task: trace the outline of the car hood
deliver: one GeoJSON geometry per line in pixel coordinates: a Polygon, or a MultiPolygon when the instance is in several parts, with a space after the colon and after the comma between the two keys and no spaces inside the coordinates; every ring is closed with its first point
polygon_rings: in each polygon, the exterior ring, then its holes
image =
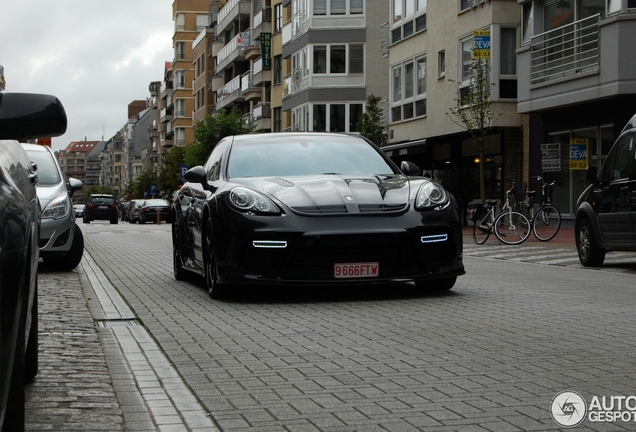
{"type": "Polygon", "coordinates": [[[321,175],[301,177],[284,177],[250,178],[241,179],[240,183],[255,190],[271,195],[297,213],[317,214],[362,213],[376,213],[399,212],[408,207],[410,192],[410,182],[407,176],[398,174],[393,175],[357,176],[321,175]]]}
{"type": "Polygon", "coordinates": [[[69,195],[65,184],[60,182],[59,184],[51,186],[45,186],[37,185],[36,188],[37,195],[41,205],[41,209],[45,209],[48,204],[54,199],[60,196],[69,195]]]}

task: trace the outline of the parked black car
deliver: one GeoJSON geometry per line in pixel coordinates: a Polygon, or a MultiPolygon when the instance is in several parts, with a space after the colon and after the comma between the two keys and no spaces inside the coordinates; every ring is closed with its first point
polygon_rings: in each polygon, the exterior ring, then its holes
{"type": "Polygon", "coordinates": [[[462,259],[462,233],[456,203],[450,194],[439,184],[419,176],[420,168],[403,161],[401,170],[373,144],[358,136],[327,133],[270,133],[226,137],[217,144],[205,165],[192,168],[185,173],[186,183],[173,196],[172,232],[174,275],[179,281],[192,272],[205,277],[208,291],[213,298],[223,296],[231,284],[350,285],[412,280],[421,289],[443,291],[453,288],[458,275],[464,274],[462,259]]]}
{"type": "Polygon", "coordinates": [[[612,251],[636,251],[636,115],[634,115],[624,128],[608,154],[599,174],[596,166],[588,167],[585,178],[589,186],[578,199],[575,223],[576,244],[580,261],[585,266],[602,266],[606,253],[612,251]]]}
{"type": "Polygon", "coordinates": [[[135,200],[131,200],[128,206],[127,215],[127,220],[132,224],[136,223],[140,221],[140,217],[141,205],[144,200],[136,199],[135,200]]]}
{"type": "Polygon", "coordinates": [[[107,194],[91,194],[84,210],[83,223],[89,223],[95,220],[108,220],[112,224],[117,224],[119,220],[119,211],[114,199],[113,195],[107,194]]]}
{"type": "Polygon", "coordinates": [[[41,210],[36,191],[37,175],[35,166],[19,142],[39,137],[59,136],[65,132],[67,123],[65,111],[59,100],[53,96],[18,93],[0,93],[0,333],[0,430],[24,430],[25,420],[25,383],[31,381],[38,372],[38,344],[37,271],[39,255],[40,217],[41,210]]]}
{"type": "Polygon", "coordinates": [[[171,206],[169,201],[165,199],[149,199],[142,202],[140,211],[139,212],[139,222],[143,224],[147,222],[157,223],[159,213],[160,221],[165,222],[171,222],[171,206]]]}

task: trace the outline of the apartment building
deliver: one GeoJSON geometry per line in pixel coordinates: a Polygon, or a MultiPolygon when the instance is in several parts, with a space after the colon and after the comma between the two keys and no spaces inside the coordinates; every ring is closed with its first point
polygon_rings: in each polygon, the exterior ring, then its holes
{"type": "Polygon", "coordinates": [[[279,60],[275,47],[274,68],[274,87],[282,85],[282,104],[281,115],[278,114],[278,106],[274,105],[275,119],[281,118],[284,130],[307,131],[357,132],[357,123],[364,111],[367,97],[374,94],[384,100],[389,97],[388,76],[389,58],[380,49],[385,24],[389,15],[390,5],[388,1],[336,0],[316,0],[312,2],[297,0],[282,0],[282,11],[275,2],[274,29],[281,32],[282,52],[279,60]],[[281,30],[277,28],[286,19],[281,30]],[[277,81],[282,73],[282,82],[277,81]]]}
{"type": "Polygon", "coordinates": [[[584,177],[587,166],[601,164],[625,124],[636,112],[636,68],[630,51],[636,32],[636,0],[609,0],[605,1],[583,0],[529,0],[519,1],[522,11],[521,46],[518,52],[519,90],[517,111],[527,117],[528,128],[523,140],[529,148],[529,170],[532,175],[540,175],[557,182],[552,199],[562,213],[573,215],[576,209],[576,200],[585,187],[584,177]]]}
{"type": "Polygon", "coordinates": [[[123,197],[126,185],[122,174],[125,170],[124,164],[125,156],[122,132],[118,131],[115,135],[108,140],[102,154],[102,167],[100,181],[100,185],[104,185],[112,187],[114,196],[119,199],[123,197]]]}
{"type": "MultiPolygon", "coordinates": [[[[105,143],[98,141],[74,141],[68,144],[65,149],[56,153],[62,171],[67,179],[73,177],[83,182],[84,187],[75,193],[77,198],[81,197],[86,190],[89,183],[89,176],[87,175],[89,171],[87,167],[91,153],[95,156],[99,156],[104,147],[105,143]]],[[[93,170],[94,160],[91,164],[91,170],[90,183],[93,184],[94,175],[97,173],[93,170]]]]}
{"type": "Polygon", "coordinates": [[[417,164],[452,191],[456,189],[456,180],[463,168],[467,168],[475,184],[474,198],[479,197],[480,169],[480,150],[476,141],[462,124],[450,112],[471,88],[474,36],[475,32],[488,36],[488,51],[481,54],[480,60],[487,65],[487,88],[491,93],[492,108],[495,114],[492,125],[483,145],[485,193],[487,198],[499,199],[507,185],[505,179],[522,180],[524,176],[524,153],[522,143],[522,122],[517,110],[517,83],[516,50],[519,45],[520,7],[516,0],[457,0],[453,1],[391,0],[387,42],[390,64],[387,78],[390,82],[389,109],[389,143],[385,151],[396,161],[409,160],[417,164]]]}

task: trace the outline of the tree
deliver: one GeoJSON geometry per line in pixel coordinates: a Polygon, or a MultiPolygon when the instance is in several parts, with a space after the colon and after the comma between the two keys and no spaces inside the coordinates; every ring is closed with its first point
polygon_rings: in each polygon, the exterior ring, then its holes
{"type": "Polygon", "coordinates": [[[145,170],[139,174],[134,177],[128,184],[126,192],[134,198],[143,198],[145,193],[150,193],[152,183],[153,184],[157,185],[157,177],[153,170],[145,170]]]}
{"type": "Polygon", "coordinates": [[[363,113],[356,126],[359,133],[363,136],[379,146],[384,146],[388,141],[388,137],[385,128],[382,124],[382,119],[381,117],[382,111],[379,105],[381,98],[373,95],[368,95],[366,103],[366,112],[363,113]]]}
{"type": "Polygon", "coordinates": [[[113,195],[113,191],[112,187],[104,186],[93,185],[88,187],[84,193],[84,202],[88,202],[89,200],[89,196],[92,194],[106,194],[113,195]]]}
{"type": "Polygon", "coordinates": [[[186,147],[174,147],[163,157],[163,164],[157,179],[158,185],[158,189],[163,192],[170,194],[177,189],[181,183],[181,168],[184,164],[184,160],[186,151],[186,147]]]}
{"type": "Polygon", "coordinates": [[[214,148],[219,141],[226,136],[246,134],[252,132],[253,128],[246,125],[242,111],[235,106],[231,111],[223,110],[219,110],[214,116],[208,116],[203,120],[196,123],[194,130],[195,142],[187,146],[184,159],[186,164],[191,167],[204,164],[214,148]]]}
{"type": "Polygon", "coordinates": [[[496,115],[493,108],[491,89],[494,84],[489,81],[488,64],[477,58],[473,58],[471,69],[472,72],[469,85],[466,93],[462,94],[459,88],[457,90],[461,95],[455,100],[456,106],[449,109],[448,115],[450,116],[453,122],[465,128],[477,142],[479,151],[480,202],[485,203],[484,147],[485,138],[492,127],[494,121],[501,113],[496,115]]]}

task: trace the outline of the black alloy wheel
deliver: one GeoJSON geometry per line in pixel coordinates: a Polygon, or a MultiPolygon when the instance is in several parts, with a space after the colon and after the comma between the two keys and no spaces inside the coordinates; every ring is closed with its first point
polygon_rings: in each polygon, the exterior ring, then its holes
{"type": "Polygon", "coordinates": [[[606,250],[601,248],[597,244],[596,237],[590,220],[586,218],[581,221],[577,228],[575,235],[576,246],[580,262],[583,266],[590,267],[598,267],[602,265],[606,254],[606,250]]]}
{"type": "Polygon", "coordinates": [[[204,263],[206,287],[211,298],[214,299],[220,299],[224,297],[224,291],[218,283],[217,278],[216,259],[214,255],[214,250],[213,227],[211,219],[209,217],[205,223],[204,244],[204,263]]]}
{"type": "Polygon", "coordinates": [[[179,231],[176,219],[172,226],[172,233],[173,255],[173,272],[174,276],[177,281],[182,281],[187,279],[187,271],[183,268],[181,259],[179,239],[178,232],[179,231]]]}

